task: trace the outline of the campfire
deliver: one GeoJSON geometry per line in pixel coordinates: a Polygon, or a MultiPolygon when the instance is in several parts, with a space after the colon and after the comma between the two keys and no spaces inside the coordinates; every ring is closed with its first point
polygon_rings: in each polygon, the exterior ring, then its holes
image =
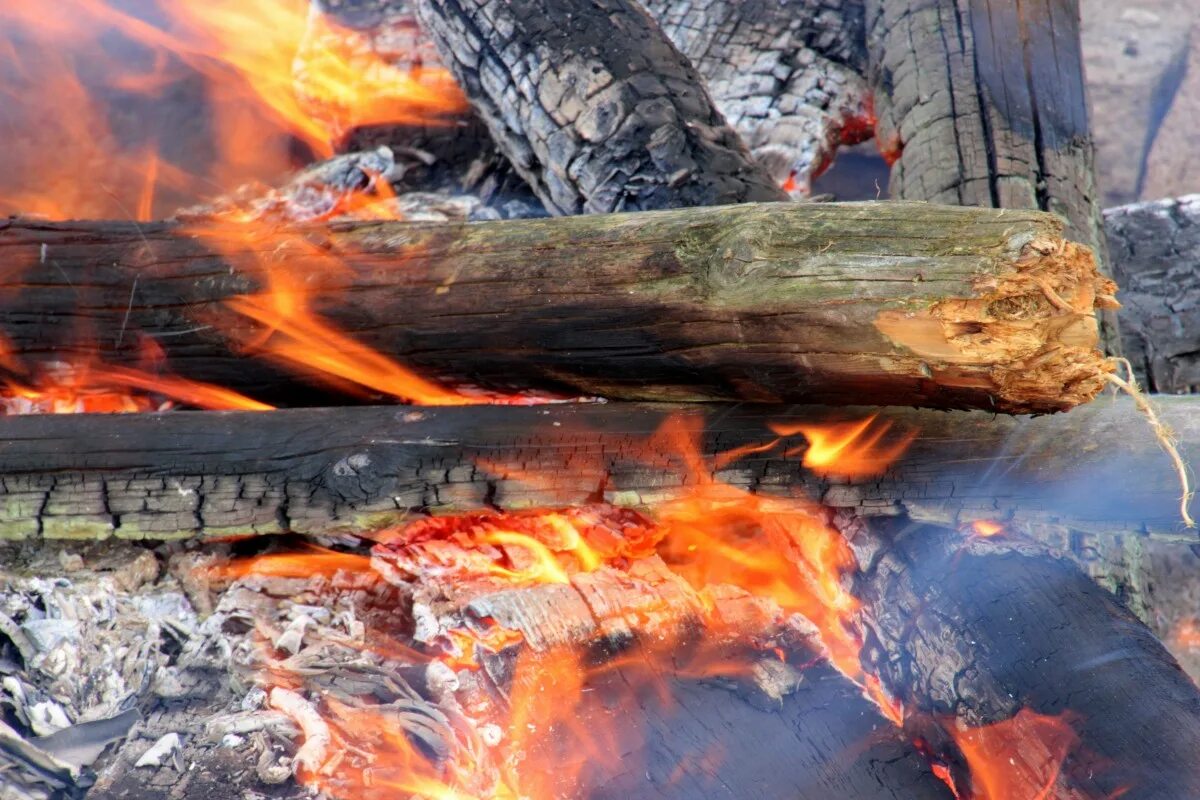
{"type": "Polygon", "coordinates": [[[1191,398],[1144,393],[1138,382],[1165,389],[1160,328],[1174,289],[1139,279],[1135,304],[1121,310],[1115,276],[1146,274],[1135,246],[1162,216],[1158,206],[1100,215],[1076,3],[807,0],[690,3],[671,0],[70,0],[55,7],[0,3],[5,136],[0,166],[0,608],[0,799],[151,798],[507,799],[708,798],[1087,800],[1200,797],[1200,544],[1192,520],[1190,455],[1200,450],[1200,413],[1191,398]],[[832,173],[849,196],[822,195],[832,173]]]}

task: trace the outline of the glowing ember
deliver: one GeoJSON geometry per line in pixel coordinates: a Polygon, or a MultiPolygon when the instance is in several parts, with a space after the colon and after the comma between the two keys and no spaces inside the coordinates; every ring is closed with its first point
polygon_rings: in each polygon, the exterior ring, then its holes
{"type": "Polygon", "coordinates": [[[128,368],[85,363],[78,365],[50,362],[45,364],[29,379],[8,378],[0,392],[0,408],[6,414],[126,413],[167,410],[175,402],[198,408],[229,410],[271,410],[271,406],[224,388],[171,376],[154,374],[128,368]],[[170,399],[156,402],[150,395],[157,395],[170,399]]]}
{"type": "Polygon", "coordinates": [[[1059,780],[1064,762],[1077,744],[1077,738],[1067,717],[1041,715],[1022,708],[1014,717],[1008,720],[979,728],[965,728],[953,723],[947,726],[967,762],[973,791],[966,796],[972,800],[1070,800],[1080,796],[1060,784],[1059,780]]]}

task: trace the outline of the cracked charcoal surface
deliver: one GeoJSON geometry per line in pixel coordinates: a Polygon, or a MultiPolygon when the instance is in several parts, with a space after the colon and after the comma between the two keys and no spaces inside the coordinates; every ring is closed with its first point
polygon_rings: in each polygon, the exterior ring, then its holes
{"type": "Polygon", "coordinates": [[[861,584],[869,627],[867,658],[909,711],[953,716],[971,727],[1007,719],[1023,706],[1044,715],[1073,714],[1080,745],[1064,770],[1077,785],[1106,797],[1126,785],[1137,798],[1180,798],[1200,795],[1200,773],[1194,761],[1195,742],[1200,740],[1200,692],[1154,635],[1111,595],[1068,562],[1052,557],[1041,546],[987,541],[965,545],[954,531],[901,523],[886,527],[893,543],[871,565],[861,584]]]}
{"type": "Polygon", "coordinates": [[[699,74],[665,37],[642,8],[630,0],[521,0],[517,2],[426,0],[416,5],[419,19],[487,125],[497,145],[550,210],[564,214],[695,206],[783,199],[787,198],[750,156],[708,97],[699,74]]]}

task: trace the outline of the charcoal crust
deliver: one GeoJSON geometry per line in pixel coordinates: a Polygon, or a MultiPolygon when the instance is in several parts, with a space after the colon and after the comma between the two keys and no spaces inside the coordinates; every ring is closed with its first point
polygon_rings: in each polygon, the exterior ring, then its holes
{"type": "Polygon", "coordinates": [[[570,214],[712,205],[786,199],[787,195],[773,183],[714,105],[697,71],[672,44],[643,8],[631,0],[422,0],[416,5],[417,17],[489,129],[497,146],[552,213],[570,214]]]}

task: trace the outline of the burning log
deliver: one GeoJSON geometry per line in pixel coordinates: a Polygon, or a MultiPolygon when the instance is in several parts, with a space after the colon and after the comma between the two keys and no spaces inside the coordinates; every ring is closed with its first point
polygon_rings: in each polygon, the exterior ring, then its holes
{"type": "Polygon", "coordinates": [[[423,0],[415,6],[422,26],[488,127],[497,146],[552,212],[563,214],[715,205],[788,199],[717,110],[693,65],[678,51],[646,11],[633,0],[610,0],[604,4],[575,0],[526,0],[520,3],[479,0],[469,3],[423,0]]]}
{"type": "Polygon", "coordinates": [[[1200,739],[1200,692],[1161,643],[1125,607],[1072,566],[1020,543],[978,538],[965,544],[958,533],[919,524],[875,521],[873,535],[888,542],[858,581],[868,630],[864,658],[905,708],[908,724],[936,750],[957,751],[959,761],[950,758],[960,789],[971,787],[967,797],[1033,797],[1048,782],[1064,787],[1049,795],[1057,798],[1133,796],[1151,798],[1200,796],[1200,776],[1194,746],[1200,739]],[[986,748],[995,768],[980,769],[981,748],[986,748]],[[1050,746],[1054,765],[1028,739],[1050,746]]]}
{"type": "MultiPolygon", "coordinates": [[[[480,407],[412,410],[391,408],[296,409],[262,413],[175,412],[167,415],[24,417],[0,418],[0,473],[3,477],[1,533],[8,538],[166,538],[260,533],[380,530],[417,511],[452,512],[482,508],[567,507],[603,500],[639,508],[679,495],[685,484],[685,465],[677,459],[647,459],[647,440],[679,406],[572,405],[537,408],[480,407]]],[[[782,455],[805,441],[797,435],[768,450],[781,436],[771,429],[807,428],[812,433],[832,420],[863,419],[876,410],[710,408],[704,411],[704,454],[744,453],[720,473],[722,479],[766,492],[804,492],[828,506],[870,516],[904,514],[920,520],[957,525],[977,520],[1006,520],[1020,530],[1056,529],[1106,534],[1142,531],[1152,536],[1196,541],[1194,533],[1180,533],[1177,483],[1170,464],[1151,436],[1130,435],[1146,425],[1129,401],[1104,401],[1056,417],[1014,418],[893,408],[879,411],[872,431],[913,441],[882,475],[862,484],[834,474],[824,478],[805,468],[800,455],[782,455]]],[[[1178,434],[1185,457],[1200,452],[1200,417],[1191,398],[1159,398],[1163,420],[1178,434]]]]}
{"type": "MultiPolygon", "coordinates": [[[[1067,237],[1090,246],[1103,264],[1107,259],[1095,176],[1080,45],[1078,0],[1036,0],[1016,4],[1007,0],[974,0],[965,7],[954,0],[871,0],[866,4],[870,82],[874,91],[877,143],[892,164],[890,191],[895,198],[1007,208],[1037,208],[1057,212],[1069,221],[1067,237]]],[[[1101,325],[1107,351],[1119,350],[1115,316],[1105,315],[1101,325]]]]}
{"type": "MultiPolygon", "coordinates": [[[[0,231],[9,271],[0,282],[0,312],[11,355],[31,359],[48,352],[114,365],[141,365],[148,339],[175,373],[271,400],[297,401],[297,385],[269,362],[245,358],[263,350],[307,373],[319,373],[325,360],[355,361],[361,374],[365,345],[430,375],[491,388],[532,387],[571,394],[647,400],[747,400],[978,407],[1013,413],[1057,411],[1088,401],[1101,390],[1108,367],[1098,351],[1094,309],[1111,305],[1112,283],[1097,276],[1090,253],[1061,239],[1061,223],[1052,215],[906,204],[767,204],[635,214],[464,224],[358,223],[278,230],[262,225],[7,222],[0,231]],[[319,345],[328,356],[312,366],[304,360],[319,345]],[[274,335],[291,341],[271,350],[274,335]]],[[[419,380],[427,403],[470,402],[419,380]]],[[[409,398],[423,396],[388,386],[383,390],[409,398]]]]}

